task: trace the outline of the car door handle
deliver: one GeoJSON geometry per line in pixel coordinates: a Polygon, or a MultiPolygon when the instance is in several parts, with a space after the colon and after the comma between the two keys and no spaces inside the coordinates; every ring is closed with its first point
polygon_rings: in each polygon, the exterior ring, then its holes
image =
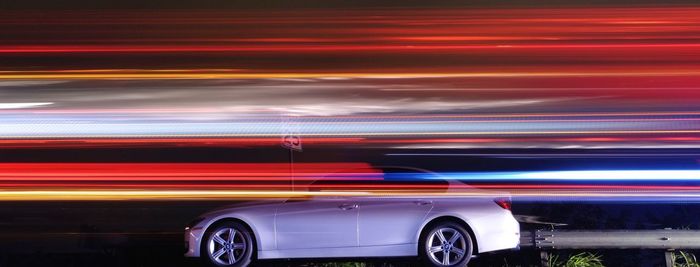
{"type": "Polygon", "coordinates": [[[414,201],[415,204],[421,206],[429,205],[432,204],[432,201],[428,201],[421,200],[417,201],[414,201]]]}
{"type": "Polygon", "coordinates": [[[341,204],[343,205],[339,205],[338,207],[343,210],[350,210],[357,209],[359,206],[356,204],[341,204]]]}

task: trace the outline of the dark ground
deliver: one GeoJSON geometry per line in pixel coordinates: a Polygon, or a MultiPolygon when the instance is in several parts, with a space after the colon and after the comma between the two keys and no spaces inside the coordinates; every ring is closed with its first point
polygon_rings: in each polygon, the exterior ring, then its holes
{"type": "MultiPolygon", "coordinates": [[[[35,202],[13,202],[0,204],[0,235],[2,239],[0,246],[0,266],[66,266],[70,267],[97,266],[165,267],[184,266],[201,266],[197,260],[183,258],[182,228],[187,221],[208,210],[231,203],[227,202],[67,202],[57,203],[35,202]]],[[[542,220],[557,222],[566,222],[572,224],[560,228],[567,229],[657,229],[667,227],[684,227],[697,228],[698,206],[691,204],[653,204],[547,203],[515,203],[514,213],[541,216],[542,220]],[[684,217],[696,223],[683,226],[673,225],[674,217],[684,217]]],[[[539,252],[529,249],[480,255],[469,266],[530,266],[538,262],[539,252]]],[[[659,266],[662,262],[662,251],[597,251],[603,255],[607,266],[659,266]]],[[[301,261],[262,261],[258,266],[348,266],[340,264],[336,265],[326,262],[301,261]]],[[[419,266],[417,259],[372,260],[366,266],[419,266]]],[[[546,225],[522,224],[523,229],[547,228],[546,225]]],[[[367,259],[351,259],[359,262],[367,259]]]]}

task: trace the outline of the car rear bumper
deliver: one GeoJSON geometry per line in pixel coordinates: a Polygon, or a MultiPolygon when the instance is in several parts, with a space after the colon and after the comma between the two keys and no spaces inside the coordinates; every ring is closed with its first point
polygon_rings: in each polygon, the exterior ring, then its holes
{"type": "Polygon", "coordinates": [[[519,224],[509,211],[495,216],[490,216],[480,219],[483,221],[476,224],[481,226],[478,230],[477,236],[479,253],[501,250],[514,249],[519,246],[520,238],[520,228],[519,224]]]}

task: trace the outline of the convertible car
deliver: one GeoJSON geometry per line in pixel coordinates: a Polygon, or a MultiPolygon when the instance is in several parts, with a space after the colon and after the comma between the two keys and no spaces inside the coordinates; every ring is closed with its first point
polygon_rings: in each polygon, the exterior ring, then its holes
{"type": "Polygon", "coordinates": [[[433,195],[429,197],[414,196],[350,197],[320,196],[303,199],[290,199],[286,201],[264,201],[246,202],[212,211],[195,219],[185,227],[186,257],[201,257],[210,266],[246,266],[256,259],[312,258],[346,258],[395,257],[418,256],[428,266],[466,266],[472,256],[481,253],[516,248],[519,241],[519,225],[510,212],[510,198],[502,195],[476,194],[479,196],[461,197],[433,195]]]}

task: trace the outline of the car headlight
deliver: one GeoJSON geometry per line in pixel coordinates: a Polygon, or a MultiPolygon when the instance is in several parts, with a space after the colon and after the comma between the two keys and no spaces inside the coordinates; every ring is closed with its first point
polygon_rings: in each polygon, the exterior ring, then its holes
{"type": "Polygon", "coordinates": [[[185,225],[185,230],[188,230],[192,228],[199,223],[205,220],[205,218],[203,217],[199,217],[189,222],[185,225]]]}

